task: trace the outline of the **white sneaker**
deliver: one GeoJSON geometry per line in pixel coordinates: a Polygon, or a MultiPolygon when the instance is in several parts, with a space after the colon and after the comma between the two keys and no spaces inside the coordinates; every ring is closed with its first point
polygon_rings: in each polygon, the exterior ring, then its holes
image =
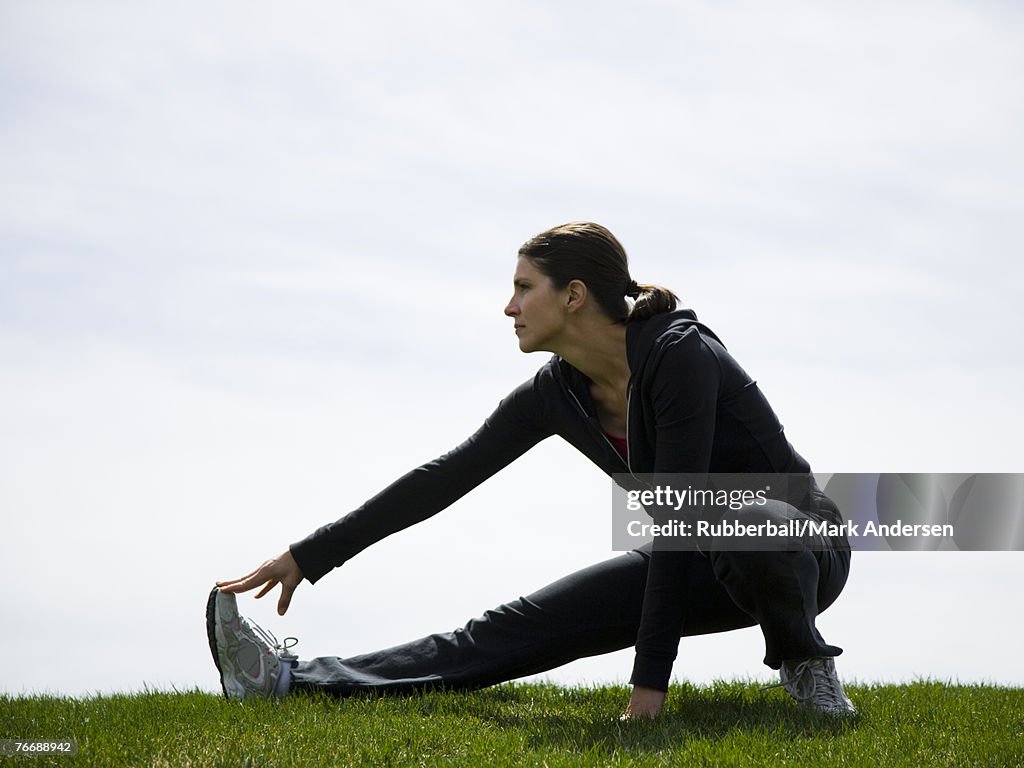
{"type": "Polygon", "coordinates": [[[270,633],[239,615],[235,595],[222,592],[215,586],[208,599],[206,613],[208,637],[213,658],[221,676],[222,689],[226,698],[242,699],[254,696],[267,698],[286,695],[284,691],[278,691],[278,683],[281,678],[284,664],[292,664],[298,658],[288,650],[298,641],[294,638],[286,638],[283,645],[270,633]]]}
{"type": "Polygon", "coordinates": [[[851,716],[857,714],[857,710],[846,695],[838,678],[833,657],[817,657],[795,662],[783,662],[780,671],[781,683],[777,684],[783,686],[794,699],[823,713],[835,716],[851,716]]]}

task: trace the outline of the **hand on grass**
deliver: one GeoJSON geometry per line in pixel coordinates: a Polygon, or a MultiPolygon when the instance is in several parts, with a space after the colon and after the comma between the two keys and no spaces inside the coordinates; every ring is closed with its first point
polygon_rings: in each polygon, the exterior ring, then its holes
{"type": "Polygon", "coordinates": [[[280,555],[265,562],[254,571],[240,578],[216,582],[217,586],[224,592],[237,594],[263,586],[255,598],[260,599],[280,583],[281,593],[278,603],[278,614],[284,616],[289,606],[292,595],[303,578],[303,574],[293,557],[289,549],[280,555]]]}
{"type": "Polygon", "coordinates": [[[642,717],[653,718],[659,714],[666,697],[666,692],[656,689],[639,686],[634,686],[630,701],[621,719],[625,720],[642,717]]]}

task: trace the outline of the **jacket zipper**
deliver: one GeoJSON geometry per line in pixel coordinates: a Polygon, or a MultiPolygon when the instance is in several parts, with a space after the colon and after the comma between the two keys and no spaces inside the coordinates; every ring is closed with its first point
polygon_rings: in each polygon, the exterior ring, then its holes
{"type": "Polygon", "coordinates": [[[626,436],[626,466],[632,476],[633,474],[630,461],[630,457],[629,428],[630,420],[629,416],[630,412],[631,392],[631,386],[627,388],[627,405],[626,436]]]}
{"type": "MultiPolygon", "coordinates": [[[[627,400],[626,449],[626,458],[624,461],[627,470],[633,478],[639,482],[639,479],[634,476],[629,460],[630,453],[629,446],[629,410],[631,397],[631,393],[627,389],[627,400]]],[[[590,417],[571,388],[566,385],[566,389],[572,398],[581,414],[587,421],[590,417]]],[[[613,452],[622,460],[621,456],[602,429],[599,428],[602,438],[613,452]]]]}

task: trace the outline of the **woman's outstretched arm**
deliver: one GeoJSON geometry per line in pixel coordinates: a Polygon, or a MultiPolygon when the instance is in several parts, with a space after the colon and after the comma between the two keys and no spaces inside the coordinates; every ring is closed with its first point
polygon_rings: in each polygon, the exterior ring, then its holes
{"type": "Polygon", "coordinates": [[[553,432],[544,422],[540,401],[533,389],[534,381],[528,381],[508,395],[474,435],[450,452],[407,473],[356,510],[317,531],[243,577],[216,582],[224,592],[239,593],[262,587],[256,598],[262,597],[279,584],[282,588],[277,611],[282,615],[287,611],[294,591],[304,578],[312,583],[372,543],[436,514],[553,432]]]}
{"type": "Polygon", "coordinates": [[[552,433],[543,418],[543,404],[534,389],[534,380],[529,380],[505,397],[475,433],[451,451],[408,472],[358,508],[336,521],[320,528],[304,539],[291,545],[290,550],[308,582],[314,583],[331,570],[378,541],[424,520],[443,510],[552,433]]]}

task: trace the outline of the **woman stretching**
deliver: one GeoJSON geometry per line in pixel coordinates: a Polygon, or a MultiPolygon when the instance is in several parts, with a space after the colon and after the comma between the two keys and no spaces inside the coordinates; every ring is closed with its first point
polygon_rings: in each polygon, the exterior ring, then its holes
{"type": "Polygon", "coordinates": [[[851,550],[843,537],[745,552],[724,541],[705,538],[697,550],[648,545],[574,573],[532,594],[496,608],[456,630],[351,658],[324,657],[303,661],[238,614],[234,595],[261,587],[257,599],[280,584],[278,611],[283,616],[300,581],[313,583],[373,543],[438,513],[548,436],[559,435],[608,473],[671,478],[673,473],[774,473],[806,477],[808,492],[797,500],[745,506],[732,519],[762,523],[798,520],[842,522],[837,508],[812,482],[809,464],[790,445],[774,412],[758,388],[715,335],[663,287],[637,284],[630,276],[625,250],[608,230],[594,223],[568,223],[537,235],[519,249],[513,296],[503,312],[513,320],[520,350],[555,353],[536,375],[506,396],[475,434],[450,452],[407,473],[356,510],[323,527],[242,578],[218,582],[207,603],[207,630],[225,695],[234,698],[319,690],[342,696],[363,692],[410,692],[431,688],[474,689],[551,669],[575,659],[635,646],[631,697],[624,715],[654,717],[663,705],[680,637],[760,625],[766,644],[765,664],[780,671],[782,684],[794,698],[830,715],[855,713],[837,677],[833,659],[842,649],[825,643],[815,625],[816,616],[836,599],[847,580],[851,550]]]}

